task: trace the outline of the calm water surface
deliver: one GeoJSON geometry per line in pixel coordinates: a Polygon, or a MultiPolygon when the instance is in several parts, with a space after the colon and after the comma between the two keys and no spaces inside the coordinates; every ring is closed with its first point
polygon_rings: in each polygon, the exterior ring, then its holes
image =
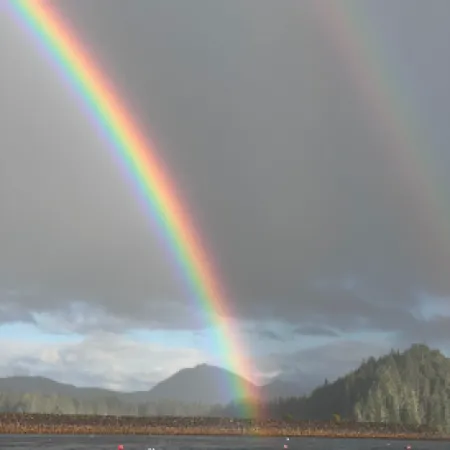
{"type": "Polygon", "coordinates": [[[412,450],[450,450],[450,442],[412,442],[372,440],[313,439],[315,438],[292,438],[288,441],[282,438],[202,437],[164,437],[126,436],[122,437],[116,436],[96,436],[92,437],[84,436],[16,436],[0,435],[0,450],[22,450],[37,449],[60,450],[117,450],[118,444],[124,444],[124,450],[145,450],[149,449],[162,450],[192,450],[196,449],[205,450],[209,449],[230,450],[284,450],[284,445],[288,444],[288,450],[403,450],[407,444],[412,444],[412,450]]]}

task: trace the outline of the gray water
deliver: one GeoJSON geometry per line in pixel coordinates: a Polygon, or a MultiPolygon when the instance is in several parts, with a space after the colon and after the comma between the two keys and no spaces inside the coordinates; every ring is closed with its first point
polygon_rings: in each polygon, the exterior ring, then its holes
{"type": "Polygon", "coordinates": [[[292,438],[288,441],[284,438],[218,437],[163,437],[141,436],[58,436],[0,435],[0,450],[29,450],[33,449],[58,450],[116,450],[119,444],[124,445],[124,450],[145,450],[149,449],[160,450],[207,450],[211,449],[228,450],[285,450],[283,445],[288,445],[288,450],[403,450],[406,445],[412,445],[412,450],[450,450],[450,443],[444,442],[417,442],[374,440],[358,440],[303,438],[292,438]]]}

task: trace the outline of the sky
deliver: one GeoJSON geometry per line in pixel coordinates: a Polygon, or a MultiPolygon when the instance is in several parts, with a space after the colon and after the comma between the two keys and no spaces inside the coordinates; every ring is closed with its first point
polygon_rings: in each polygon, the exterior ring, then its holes
{"type": "MultiPolygon", "coordinates": [[[[358,9],[350,1],[307,0],[257,0],[212,2],[208,0],[121,0],[50,1],[72,26],[125,101],[138,124],[155,145],[187,203],[194,222],[226,288],[236,330],[256,366],[251,379],[262,384],[274,376],[334,378],[358,366],[362,359],[421,341],[446,353],[450,334],[450,188],[449,167],[450,64],[448,58],[450,2],[435,0],[432,7],[418,0],[360,1],[358,9]]],[[[121,390],[146,389],[182,368],[202,363],[223,364],[223,358],[195,302],[188,298],[177,272],[134,188],[71,91],[3,6],[0,10],[0,99],[0,377],[18,374],[40,375],[81,386],[92,385],[121,390]]]]}

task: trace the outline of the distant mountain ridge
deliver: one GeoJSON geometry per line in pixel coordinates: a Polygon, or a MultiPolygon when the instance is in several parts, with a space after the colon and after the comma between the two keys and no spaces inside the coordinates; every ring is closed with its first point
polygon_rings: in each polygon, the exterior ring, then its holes
{"type": "Polygon", "coordinates": [[[258,386],[236,374],[222,368],[206,364],[201,364],[194,367],[182,369],[158,383],[147,391],[127,392],[121,392],[95,387],[79,387],[42,377],[24,376],[16,376],[4,378],[0,378],[0,392],[16,396],[32,394],[43,396],[60,396],[78,401],[106,400],[126,403],[134,406],[147,403],[180,403],[184,404],[223,405],[239,400],[239,396],[243,395],[268,400],[278,397],[287,397],[304,394],[301,387],[295,383],[276,380],[262,387],[258,386]]]}
{"type": "Polygon", "coordinates": [[[12,393],[38,393],[44,395],[60,395],[78,398],[114,397],[126,402],[139,403],[154,401],[177,401],[185,403],[225,404],[238,398],[238,389],[233,393],[233,386],[239,387],[242,392],[254,396],[258,395],[258,387],[239,376],[225,369],[205,364],[201,364],[195,367],[182,369],[166,379],[158,383],[147,391],[127,392],[121,392],[95,387],[80,387],[55,381],[44,377],[18,376],[0,378],[0,391],[12,393]]]}
{"type": "Polygon", "coordinates": [[[258,386],[234,373],[222,368],[206,364],[201,364],[194,367],[182,369],[145,391],[129,392],[121,392],[95,387],[79,387],[38,376],[14,376],[0,379],[0,411],[12,411],[79,414],[160,415],[207,415],[230,403],[239,402],[242,395],[263,401],[269,401],[279,397],[290,397],[303,395],[305,391],[300,384],[276,379],[264,386],[258,386]]]}
{"type": "Polygon", "coordinates": [[[86,398],[110,396],[116,396],[121,393],[106,389],[94,387],[79,387],[69,384],[58,382],[51,379],[39,376],[14,376],[10,377],[0,378],[0,391],[14,393],[39,393],[45,395],[51,395],[53,394],[86,398]]]}

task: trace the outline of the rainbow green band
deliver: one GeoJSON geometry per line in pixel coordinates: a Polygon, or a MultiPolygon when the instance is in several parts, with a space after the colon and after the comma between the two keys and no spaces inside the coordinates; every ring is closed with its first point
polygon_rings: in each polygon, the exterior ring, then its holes
{"type": "MultiPolygon", "coordinates": [[[[217,351],[227,368],[245,378],[252,378],[254,373],[231,319],[230,306],[210,257],[205,250],[188,214],[186,203],[181,201],[167,170],[153,146],[139,131],[131,113],[124,108],[124,103],[91,58],[79,38],[53,7],[39,0],[11,0],[10,4],[13,15],[55,64],[95,121],[94,125],[101,127],[111,145],[108,146],[123,166],[127,174],[138,187],[153,218],[156,222],[164,244],[172,256],[176,269],[188,285],[196,304],[205,317],[205,325],[214,330],[217,351]]],[[[238,381],[229,386],[234,397],[255,399],[256,392],[250,392],[249,383],[238,381]]],[[[256,400],[243,403],[244,415],[255,416],[260,412],[256,400]]]]}

